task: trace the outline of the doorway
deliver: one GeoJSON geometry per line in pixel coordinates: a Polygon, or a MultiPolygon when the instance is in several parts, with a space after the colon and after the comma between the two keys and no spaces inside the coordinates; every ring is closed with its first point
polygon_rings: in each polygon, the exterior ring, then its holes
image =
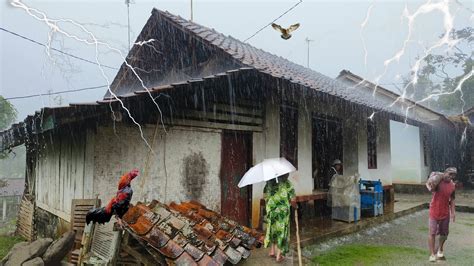
{"type": "Polygon", "coordinates": [[[246,225],[250,225],[251,199],[252,194],[251,186],[247,186],[243,188],[238,188],[238,183],[245,173],[251,166],[252,160],[252,134],[248,132],[234,131],[224,131],[222,137],[222,149],[221,172],[221,214],[236,221],[240,224],[246,225]]]}
{"type": "Polygon", "coordinates": [[[315,189],[328,189],[330,180],[329,174],[329,170],[334,160],[336,159],[343,160],[343,140],[342,123],[340,119],[328,116],[319,115],[313,116],[312,127],[312,163],[314,186],[315,189]]]}

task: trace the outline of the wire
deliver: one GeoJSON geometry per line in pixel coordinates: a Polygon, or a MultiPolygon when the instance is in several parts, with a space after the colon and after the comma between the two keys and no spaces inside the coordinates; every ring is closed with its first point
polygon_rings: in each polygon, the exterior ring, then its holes
{"type": "Polygon", "coordinates": [[[248,40],[252,38],[263,30],[267,27],[269,26],[276,21],[285,15],[301,3],[302,3],[302,0],[300,0],[300,1],[287,10],[282,14],[272,21],[263,27],[261,28],[256,32],[252,35],[243,41],[244,43],[248,41],[248,40]]]}
{"type": "Polygon", "coordinates": [[[36,97],[53,95],[65,93],[75,92],[89,90],[93,90],[101,88],[108,87],[108,85],[100,85],[102,86],[87,87],[79,89],[62,91],[46,93],[42,94],[27,95],[23,96],[19,96],[4,98],[6,100],[22,99],[27,98],[31,98],[36,97]]]}
{"type": "MultiPolygon", "coordinates": [[[[8,33],[18,37],[36,44],[47,48],[71,57],[82,61],[96,65],[99,65],[97,62],[94,62],[90,60],[86,59],[80,57],[63,51],[56,48],[51,47],[47,45],[34,40],[19,34],[6,29],[2,27],[0,27],[0,31],[1,30],[8,33]]],[[[111,69],[118,70],[118,68],[100,64],[101,65],[100,66],[111,69]]]]}

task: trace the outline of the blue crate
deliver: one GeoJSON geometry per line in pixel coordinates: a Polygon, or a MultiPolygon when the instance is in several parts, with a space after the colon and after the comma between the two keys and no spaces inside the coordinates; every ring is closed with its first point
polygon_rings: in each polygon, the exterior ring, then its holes
{"type": "Polygon", "coordinates": [[[383,187],[381,181],[363,180],[361,179],[359,182],[359,186],[361,201],[361,211],[368,214],[372,216],[376,216],[383,215],[383,187]]]}

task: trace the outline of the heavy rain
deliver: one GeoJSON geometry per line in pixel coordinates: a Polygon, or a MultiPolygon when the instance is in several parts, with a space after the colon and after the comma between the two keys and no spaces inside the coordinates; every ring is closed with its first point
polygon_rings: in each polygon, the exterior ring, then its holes
{"type": "Polygon", "coordinates": [[[474,260],[474,149],[473,6],[469,0],[383,1],[349,1],[290,0],[226,1],[190,0],[61,1],[43,2],[8,0],[1,5],[0,167],[0,265],[431,265],[471,265],[474,260]]]}

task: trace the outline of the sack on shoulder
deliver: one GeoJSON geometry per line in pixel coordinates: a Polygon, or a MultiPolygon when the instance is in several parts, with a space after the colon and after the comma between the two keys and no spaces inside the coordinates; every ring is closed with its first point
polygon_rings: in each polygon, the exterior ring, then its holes
{"type": "Polygon", "coordinates": [[[426,184],[427,189],[431,192],[437,191],[438,186],[442,179],[444,174],[441,172],[431,172],[427,181],[426,184]]]}

